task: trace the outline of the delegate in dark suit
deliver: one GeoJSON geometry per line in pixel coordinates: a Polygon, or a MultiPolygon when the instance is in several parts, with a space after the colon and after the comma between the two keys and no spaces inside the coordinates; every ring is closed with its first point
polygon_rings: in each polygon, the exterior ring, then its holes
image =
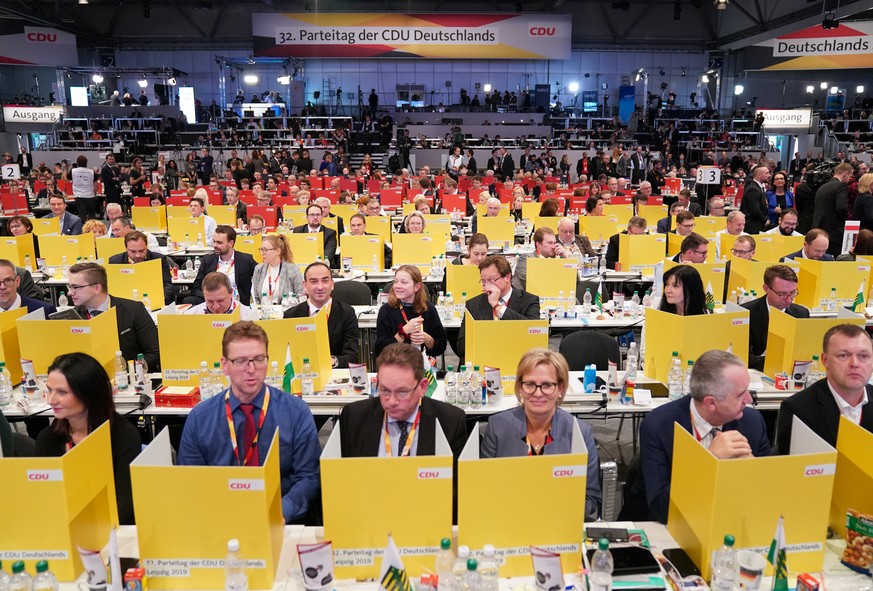
{"type": "MultiPolygon", "coordinates": [[[[538,320],[540,316],[540,306],[538,297],[521,289],[513,288],[501,320],[522,320],[527,319],[538,320]]],[[[494,319],[493,309],[488,301],[487,294],[483,293],[470,299],[466,303],[466,307],[474,320],[490,320],[494,319]]],[[[466,315],[463,316],[459,334],[456,352],[459,358],[464,359],[465,355],[465,321],[466,315]]]]}
{"type": "Polygon", "coordinates": [[[49,315],[54,313],[58,310],[53,305],[45,301],[21,296],[21,307],[27,308],[28,314],[39,309],[44,309],[46,319],[48,319],[49,315]]]}
{"type": "Polygon", "coordinates": [[[848,185],[836,178],[832,178],[817,189],[815,196],[815,203],[812,223],[814,228],[824,229],[830,236],[828,253],[834,256],[841,254],[844,227],[844,223],[848,218],[848,185]]]}
{"type": "Polygon", "coordinates": [[[665,234],[672,231],[672,217],[668,216],[657,221],[656,228],[656,232],[665,234]]]}
{"type": "MultiPolygon", "coordinates": [[[[109,307],[116,307],[116,318],[120,349],[125,361],[135,360],[138,353],[143,355],[150,371],[158,371],[160,367],[160,359],[157,328],[151,316],[142,303],[127,299],[110,296],[109,307]]],[[[88,309],[83,306],[78,306],[74,309],[84,318],[88,316],[88,309]]]]}
{"type": "Polygon", "coordinates": [[[769,214],[768,201],[761,186],[755,180],[750,180],[745,187],[743,197],[740,206],[740,211],[745,214],[746,219],[744,231],[749,234],[757,234],[763,231],[769,218],[769,214]]]}
{"type": "MultiPolygon", "coordinates": [[[[801,420],[813,431],[831,446],[836,446],[840,416],[840,411],[825,378],[784,400],[781,404],[777,420],[776,435],[776,452],[783,455],[789,454],[792,428],[793,416],[797,416],[801,420]]],[[[873,413],[866,409],[862,412],[860,426],[873,433],[873,413]]],[[[873,400],[873,386],[868,384],[865,388],[868,400],[873,400]]]]}
{"type": "Polygon", "coordinates": [[[614,235],[609,238],[606,254],[606,265],[608,269],[614,270],[619,258],[619,254],[620,234],[627,234],[627,230],[614,235]]]}
{"type": "MultiPolygon", "coordinates": [[[[748,364],[749,368],[763,371],[764,361],[764,356],[767,346],[769,323],[769,308],[767,302],[767,295],[740,305],[750,311],[750,322],[749,349],[748,364]]],[[[810,318],[810,313],[806,307],[792,303],[783,311],[794,318],[810,318]]]]}
{"type": "Polygon", "coordinates": [[[18,294],[24,297],[41,300],[45,297],[45,293],[42,288],[37,285],[34,281],[31,272],[21,267],[16,266],[15,270],[20,280],[18,291],[18,294]]]}
{"type": "MultiPolygon", "coordinates": [[[[357,363],[359,359],[358,329],[358,323],[354,308],[334,298],[332,301],[327,324],[331,355],[337,358],[337,368],[348,368],[349,363],[357,363]]],[[[309,302],[303,302],[285,311],[284,318],[302,318],[310,315],[309,302]]]]}
{"type": "MultiPolygon", "coordinates": [[[[165,255],[151,251],[146,251],[146,255],[143,262],[157,259],[161,260],[163,290],[164,296],[164,304],[171,304],[175,299],[175,294],[172,281],[168,259],[165,255]]],[[[130,262],[126,252],[122,252],[112,256],[108,259],[108,264],[127,264],[130,262]]]]}
{"type": "MultiPolygon", "coordinates": [[[[81,218],[66,211],[60,221],[60,234],[65,235],[81,235],[83,231],[83,224],[81,218]]],[[[52,214],[47,217],[58,217],[52,214]]]]}
{"type": "MultiPolygon", "coordinates": [[[[337,247],[337,235],[335,231],[322,225],[319,231],[323,233],[324,249],[324,260],[328,265],[333,266],[337,247]]],[[[294,227],[292,231],[294,233],[309,233],[309,228],[307,224],[304,224],[300,226],[294,227]]]]}
{"type": "MultiPolygon", "coordinates": [[[[802,249],[797,251],[780,258],[780,262],[784,262],[787,260],[791,260],[800,259],[804,258],[802,249]]],[[[833,255],[825,253],[820,260],[823,261],[833,261],[835,260],[833,255]]]]}
{"type": "MultiPolygon", "coordinates": [[[[234,266],[235,282],[240,302],[248,306],[251,302],[252,278],[257,264],[252,255],[241,251],[234,251],[234,266]]],[[[190,290],[191,296],[203,299],[202,282],[206,275],[217,270],[219,255],[213,253],[205,256],[201,259],[201,266],[190,290]]]]}
{"type": "MultiPolygon", "coordinates": [[[[692,400],[691,396],[686,396],[681,399],[665,404],[651,411],[640,425],[640,474],[628,492],[623,511],[630,505],[636,507],[647,507],[649,512],[648,519],[667,523],[673,456],[673,423],[678,422],[682,428],[691,433],[692,429],[690,406],[692,400]]],[[[723,431],[738,430],[748,441],[754,456],[758,457],[770,455],[770,447],[767,430],[761,413],[755,409],[745,408],[741,419],[723,425],[723,431]]],[[[637,515],[637,519],[646,520],[637,515]]]]}
{"type": "MultiPolygon", "coordinates": [[[[339,423],[341,435],[342,457],[377,457],[383,432],[385,413],[378,397],[372,397],[345,406],[340,414],[339,423]]],[[[462,409],[425,397],[421,401],[421,414],[416,456],[435,455],[435,425],[438,418],[456,461],[467,440],[466,415],[462,409]]]]}

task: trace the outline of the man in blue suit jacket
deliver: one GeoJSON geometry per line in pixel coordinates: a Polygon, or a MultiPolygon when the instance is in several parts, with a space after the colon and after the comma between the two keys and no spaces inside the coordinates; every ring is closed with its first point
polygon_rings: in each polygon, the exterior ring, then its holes
{"type": "Polygon", "coordinates": [[[655,409],[645,418],[640,427],[640,473],[626,493],[625,504],[618,519],[655,520],[666,524],[668,515],[673,457],[673,423],[678,423],[719,459],[728,459],[767,456],[771,451],[766,427],[761,412],[745,406],[752,402],[748,389],[749,378],[746,366],[737,356],[724,351],[714,350],[704,353],[695,363],[691,377],[691,394],[655,409]]]}
{"type": "Polygon", "coordinates": [[[81,235],[83,231],[83,224],[81,218],[68,212],[67,211],[66,202],[63,196],[52,196],[49,200],[50,208],[52,212],[49,217],[54,217],[59,218],[60,232],[61,235],[81,235]]]}
{"type": "Polygon", "coordinates": [[[814,228],[805,235],[804,244],[801,250],[789,254],[781,258],[779,262],[791,261],[797,259],[808,259],[824,261],[835,261],[833,255],[827,253],[827,249],[829,245],[829,234],[820,228],[814,228]]]}
{"type": "Polygon", "coordinates": [[[56,312],[56,308],[52,305],[44,301],[23,296],[17,293],[21,283],[21,279],[14,264],[10,261],[6,259],[0,259],[0,312],[16,309],[22,307],[26,307],[29,313],[41,308],[45,309],[45,314],[47,319],[49,314],[56,312]]]}

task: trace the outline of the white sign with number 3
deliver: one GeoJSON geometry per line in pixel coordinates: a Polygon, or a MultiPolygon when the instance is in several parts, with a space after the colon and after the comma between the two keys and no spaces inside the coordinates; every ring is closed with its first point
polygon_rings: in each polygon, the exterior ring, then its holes
{"type": "Polygon", "coordinates": [[[2,180],[16,180],[20,179],[20,171],[19,166],[16,162],[12,164],[3,164],[0,168],[0,172],[2,180]]]}
{"type": "Polygon", "coordinates": [[[702,166],[697,169],[696,183],[707,185],[720,184],[721,180],[721,169],[715,166],[702,166]]]}

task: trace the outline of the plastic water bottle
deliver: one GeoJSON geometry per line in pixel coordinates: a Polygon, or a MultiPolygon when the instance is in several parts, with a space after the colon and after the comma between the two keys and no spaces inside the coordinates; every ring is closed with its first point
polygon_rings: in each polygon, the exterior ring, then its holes
{"type": "Polygon", "coordinates": [[[8,591],[32,591],[32,580],[30,575],[25,570],[25,566],[24,562],[19,560],[14,562],[12,565],[12,574],[9,580],[8,587],[8,591]]]}
{"type": "Polygon", "coordinates": [[[377,303],[377,309],[380,309],[384,303],[385,300],[383,288],[379,288],[379,290],[377,296],[376,305],[377,303]]]}
{"type": "Polygon", "coordinates": [[[575,290],[570,290],[566,303],[566,312],[565,317],[569,319],[573,320],[577,318],[576,304],[576,294],[575,290]]]}
{"type": "Polygon", "coordinates": [[[68,258],[65,254],[64,256],[63,254],[61,262],[62,272],[65,276],[68,275],[70,266],[68,262],[68,258]]]}
{"type": "Polygon", "coordinates": [[[835,313],[838,309],[838,305],[837,292],[835,287],[831,287],[829,302],[828,306],[828,310],[835,313]]]}
{"type": "Polygon", "coordinates": [[[4,362],[0,362],[0,407],[7,406],[11,404],[13,400],[13,388],[10,375],[6,367],[4,362]]]}
{"type": "Polygon", "coordinates": [[[690,384],[694,361],[690,359],[687,362],[687,367],[684,374],[683,381],[683,395],[690,395],[690,384]]]}
{"type": "Polygon", "coordinates": [[[205,400],[213,396],[213,390],[210,382],[211,378],[208,366],[206,361],[201,361],[198,377],[201,400],[205,400]]]}
{"type": "Polygon", "coordinates": [[[811,386],[824,377],[822,374],[819,358],[817,355],[813,355],[812,360],[807,375],[806,381],[804,387],[807,388],[811,386]]]}
{"type": "Polygon", "coordinates": [[[461,365],[457,385],[458,390],[456,404],[462,408],[467,406],[470,404],[469,393],[469,376],[467,370],[466,365],[461,365]]]}
{"type": "Polygon", "coordinates": [[[647,308],[651,307],[651,290],[647,290],[644,295],[643,300],[643,308],[647,308]]]}
{"type": "Polygon", "coordinates": [[[192,257],[188,257],[185,264],[185,273],[187,278],[193,278],[194,270],[194,264],[191,258],[192,257]]]}
{"type": "Polygon", "coordinates": [[[614,568],[614,563],[613,558],[609,549],[609,541],[605,538],[601,538],[598,542],[598,546],[591,558],[589,580],[589,591],[610,591],[612,588],[612,575],[614,568]]]}
{"type": "Polygon", "coordinates": [[[444,314],[445,300],[445,296],[443,291],[439,291],[437,301],[437,309],[438,315],[442,318],[444,314]]]}
{"type": "Polygon", "coordinates": [[[627,381],[635,382],[639,365],[639,357],[636,342],[631,342],[628,351],[626,361],[626,377],[627,381]]]}
{"type": "Polygon", "coordinates": [[[631,315],[634,320],[639,316],[640,312],[640,307],[641,301],[639,296],[638,291],[634,291],[633,295],[631,299],[632,304],[631,309],[631,315]]]}
{"type": "Polygon", "coordinates": [[[245,561],[240,552],[240,542],[236,539],[230,539],[227,545],[228,551],[225,562],[225,591],[248,591],[248,580],[245,565],[245,561]]]}
{"type": "Polygon", "coordinates": [[[459,319],[463,318],[467,299],[467,293],[462,291],[461,297],[455,305],[454,316],[459,319]]]}
{"type": "Polygon", "coordinates": [[[59,296],[58,299],[58,306],[62,308],[68,307],[69,305],[68,299],[66,295],[65,296],[65,292],[61,291],[59,296]]]}
{"type": "Polygon", "coordinates": [[[735,539],[732,535],[728,534],[724,536],[724,544],[721,549],[716,552],[713,561],[713,571],[711,583],[711,587],[712,591],[732,591],[737,577],[737,562],[736,551],[734,548],[735,539]]]}
{"type": "Polygon", "coordinates": [[[303,362],[301,378],[301,388],[303,396],[314,394],[314,381],[311,372],[309,358],[304,358],[303,362]]]}
{"type": "Polygon", "coordinates": [[[142,302],[145,308],[150,311],[151,310],[151,306],[150,299],[147,293],[143,294],[142,302]]]}
{"type": "Polygon", "coordinates": [[[470,381],[470,404],[473,409],[478,409],[482,406],[483,391],[485,388],[485,383],[480,372],[480,368],[478,365],[474,365],[474,369],[470,381]]]}
{"type": "Polygon", "coordinates": [[[444,310],[444,320],[447,321],[451,320],[454,315],[454,300],[451,292],[447,292],[445,297],[444,310]]]}
{"type": "Polygon", "coordinates": [[[24,266],[25,270],[32,272],[33,270],[31,258],[29,254],[25,255],[24,266]]]}
{"type": "Polygon", "coordinates": [[[591,293],[590,288],[586,288],[586,291],[583,297],[582,312],[583,315],[586,316],[590,315],[592,311],[592,297],[591,293]]]}
{"type": "Polygon", "coordinates": [[[446,403],[454,405],[457,404],[457,376],[452,365],[448,365],[444,380],[445,394],[445,399],[446,403]]]}
{"type": "Polygon", "coordinates": [[[197,238],[197,246],[202,247],[204,244],[203,237],[201,233],[198,233],[197,238]]]}
{"type": "Polygon", "coordinates": [[[567,303],[564,291],[563,290],[559,290],[556,313],[559,318],[562,318],[566,316],[567,308],[567,303]]]}
{"type": "Polygon", "coordinates": [[[58,581],[56,577],[49,569],[48,561],[42,560],[36,563],[36,571],[37,573],[33,580],[33,591],[58,591],[58,581]]]}
{"type": "Polygon", "coordinates": [[[0,561],[0,591],[8,591],[8,585],[10,577],[9,574],[4,571],[2,567],[2,561],[0,561]]]}
{"type": "Polygon", "coordinates": [[[116,351],[114,363],[114,371],[116,386],[119,390],[123,390],[129,388],[129,380],[126,361],[124,359],[121,351],[116,351]]]}
{"type": "Polygon", "coordinates": [[[681,366],[681,361],[678,356],[678,352],[673,351],[672,365],[668,375],[668,384],[669,398],[672,400],[676,400],[681,398],[683,394],[683,376],[681,366]]]}
{"type": "Polygon", "coordinates": [[[499,561],[496,555],[494,546],[490,544],[486,544],[483,549],[484,556],[479,563],[478,569],[481,577],[481,587],[482,591],[498,591],[499,587],[499,561]]]}
{"type": "Polygon", "coordinates": [[[470,556],[470,550],[468,546],[463,545],[458,548],[457,556],[453,565],[453,587],[454,591],[460,591],[462,588],[467,568],[466,563],[470,556]]]}
{"type": "Polygon", "coordinates": [[[468,558],[466,562],[466,571],[461,589],[461,591],[481,591],[481,577],[477,571],[478,565],[478,561],[474,558],[468,558]]]}
{"type": "Polygon", "coordinates": [[[201,265],[201,262],[200,257],[196,257],[194,261],[194,269],[195,273],[200,271],[199,270],[201,265]]]}
{"type": "Polygon", "coordinates": [[[140,297],[139,294],[138,289],[133,289],[132,292],[132,298],[130,298],[134,301],[140,301],[140,297]]]}
{"type": "Polygon", "coordinates": [[[266,382],[268,385],[281,390],[282,389],[283,375],[280,370],[278,361],[272,361],[270,371],[267,377],[266,382]]]}
{"type": "Polygon", "coordinates": [[[378,256],[375,254],[373,254],[371,264],[371,271],[376,272],[377,272],[381,269],[379,269],[378,256]]]}
{"type": "Polygon", "coordinates": [[[736,290],[732,290],[729,298],[729,302],[736,304],[738,304],[738,297],[737,292],[736,290]]]}
{"type": "Polygon", "coordinates": [[[601,254],[598,265],[598,272],[599,274],[603,274],[605,273],[607,269],[606,260],[605,254],[601,254]]]}
{"type": "Polygon", "coordinates": [[[213,367],[210,373],[210,385],[212,389],[212,394],[213,396],[221,394],[227,386],[224,374],[222,373],[220,362],[214,362],[213,367]]]}
{"type": "Polygon", "coordinates": [[[438,591],[452,591],[453,576],[453,570],[455,559],[455,555],[452,549],[451,538],[442,538],[440,545],[440,549],[437,554],[434,570],[438,576],[438,591]]]}

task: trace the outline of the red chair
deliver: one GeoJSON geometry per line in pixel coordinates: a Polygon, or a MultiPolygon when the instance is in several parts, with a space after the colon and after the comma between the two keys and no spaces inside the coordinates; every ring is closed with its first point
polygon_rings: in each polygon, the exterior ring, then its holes
{"type": "Polygon", "coordinates": [[[257,206],[257,200],[252,190],[239,190],[239,196],[240,200],[248,206],[257,206]]]}
{"type": "Polygon", "coordinates": [[[134,197],[133,202],[134,207],[150,207],[150,197],[134,197]]]}
{"type": "Polygon", "coordinates": [[[403,189],[383,189],[380,193],[380,203],[382,207],[395,208],[402,208],[403,193],[403,189]]]}
{"type": "Polygon", "coordinates": [[[466,196],[463,194],[450,194],[442,196],[442,206],[448,213],[459,212],[465,215],[466,213],[466,196]]]}
{"type": "Polygon", "coordinates": [[[27,196],[25,192],[4,192],[0,194],[0,203],[2,206],[3,215],[9,216],[14,215],[25,215],[29,214],[27,196]]]}
{"type": "Polygon", "coordinates": [[[167,199],[167,205],[174,206],[188,206],[191,200],[188,196],[180,197],[172,196],[167,199]]]}
{"type": "Polygon", "coordinates": [[[253,215],[258,215],[265,219],[265,228],[268,230],[275,230],[278,225],[278,208],[275,206],[249,206],[247,209],[247,216],[249,220],[253,215]]]}
{"type": "Polygon", "coordinates": [[[343,191],[357,192],[357,180],[353,178],[340,178],[340,189],[343,191]]]}

